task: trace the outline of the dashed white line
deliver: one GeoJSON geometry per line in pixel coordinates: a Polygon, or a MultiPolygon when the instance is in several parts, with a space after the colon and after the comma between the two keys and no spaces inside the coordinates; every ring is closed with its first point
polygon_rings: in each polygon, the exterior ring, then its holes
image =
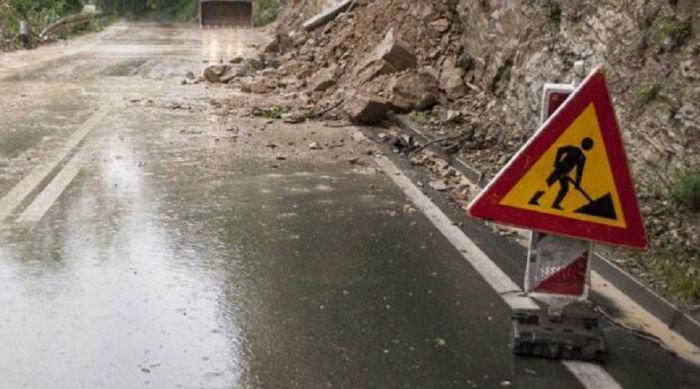
{"type": "Polygon", "coordinates": [[[39,222],[50,208],[79,173],[83,165],[87,161],[89,154],[85,148],[81,148],[76,154],[52,180],[44,189],[24,211],[16,221],[21,224],[30,225],[39,222]]]}
{"type": "Polygon", "coordinates": [[[92,115],[69,137],[64,145],[48,160],[44,162],[33,170],[9,191],[0,201],[0,223],[8,218],[38,187],[57,167],[85,138],[107,115],[111,108],[106,107],[96,112],[92,115]]]}

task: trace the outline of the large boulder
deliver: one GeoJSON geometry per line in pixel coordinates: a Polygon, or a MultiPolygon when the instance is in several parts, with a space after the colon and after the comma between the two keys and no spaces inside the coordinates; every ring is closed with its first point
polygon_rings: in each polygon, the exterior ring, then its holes
{"type": "Polygon", "coordinates": [[[417,72],[411,71],[397,77],[390,82],[391,99],[390,100],[392,106],[398,111],[408,112],[414,110],[425,110],[430,108],[437,103],[439,92],[439,84],[435,77],[426,72],[417,72]]]}
{"type": "Polygon", "coordinates": [[[392,28],[386,34],[384,38],[367,57],[360,68],[360,73],[367,73],[367,70],[371,68],[371,75],[365,78],[371,79],[380,74],[388,74],[405,70],[411,68],[417,67],[417,60],[415,56],[408,47],[408,45],[395,38],[392,28]]]}
{"type": "Polygon", "coordinates": [[[379,96],[360,91],[353,91],[346,96],[345,103],[343,107],[344,112],[347,114],[352,122],[362,124],[377,124],[382,122],[386,117],[388,106],[386,100],[379,96]]]}

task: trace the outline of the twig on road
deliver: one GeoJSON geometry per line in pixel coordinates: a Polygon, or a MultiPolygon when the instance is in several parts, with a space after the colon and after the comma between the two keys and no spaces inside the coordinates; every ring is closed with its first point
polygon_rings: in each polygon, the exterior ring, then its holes
{"type": "Polygon", "coordinates": [[[307,120],[308,119],[313,119],[321,116],[340,106],[343,102],[345,100],[341,99],[338,102],[323,110],[318,112],[312,112],[306,115],[307,120]]]}
{"type": "Polygon", "coordinates": [[[463,132],[457,135],[440,138],[432,140],[412,150],[412,152],[417,153],[419,153],[428,147],[432,146],[431,145],[445,142],[452,141],[467,137],[470,134],[467,132],[463,132]]]}

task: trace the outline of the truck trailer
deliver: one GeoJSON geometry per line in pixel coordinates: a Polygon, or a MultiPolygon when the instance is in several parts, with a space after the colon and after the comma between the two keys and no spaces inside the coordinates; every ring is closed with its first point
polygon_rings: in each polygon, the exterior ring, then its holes
{"type": "Polygon", "coordinates": [[[199,16],[200,26],[203,28],[228,27],[252,27],[253,23],[253,0],[199,0],[199,16]]]}

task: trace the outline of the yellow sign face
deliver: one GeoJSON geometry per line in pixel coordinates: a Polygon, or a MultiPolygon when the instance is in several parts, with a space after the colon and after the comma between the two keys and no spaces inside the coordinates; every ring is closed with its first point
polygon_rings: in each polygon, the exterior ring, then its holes
{"type": "Polygon", "coordinates": [[[581,114],[513,187],[501,201],[501,205],[579,220],[623,228],[627,227],[621,207],[620,201],[595,108],[592,102],[581,114]]]}

